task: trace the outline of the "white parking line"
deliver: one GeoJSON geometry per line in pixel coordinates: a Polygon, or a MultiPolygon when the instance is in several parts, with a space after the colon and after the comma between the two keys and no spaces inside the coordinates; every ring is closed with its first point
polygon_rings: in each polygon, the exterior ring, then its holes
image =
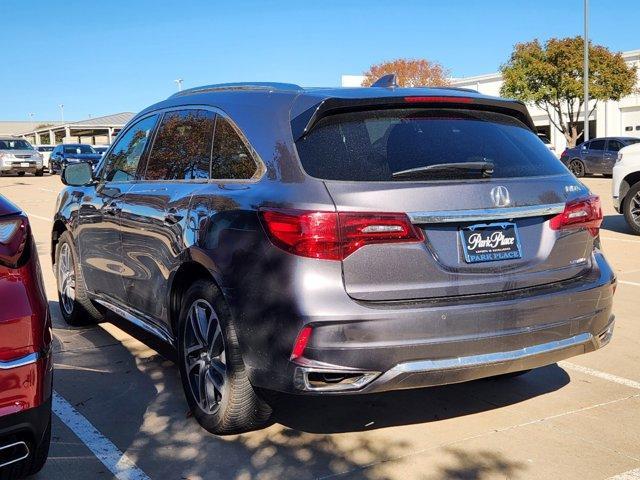
{"type": "Polygon", "coordinates": [[[601,237],[601,239],[606,240],[619,241],[623,242],[636,243],[640,243],[640,240],[628,239],[623,238],[607,237],[601,237]]]}
{"type": "Polygon", "coordinates": [[[34,218],[51,223],[52,223],[52,219],[50,218],[45,217],[37,215],[27,212],[25,212],[29,218],[34,218]]]}
{"type": "Polygon", "coordinates": [[[561,367],[565,367],[569,369],[600,378],[605,380],[613,382],[632,388],[636,389],[640,389],[640,382],[639,382],[604,372],[568,362],[563,361],[558,363],[561,367]]]}
{"type": "Polygon", "coordinates": [[[618,283],[621,284],[637,286],[640,286],[640,283],[636,282],[634,282],[618,280],[617,284],[618,283]]]}
{"type": "Polygon", "coordinates": [[[53,412],[93,453],[113,474],[118,480],[151,480],[141,469],[140,470],[128,456],[122,452],[108,439],[102,434],[82,415],[67,401],[55,391],[53,393],[53,412]]]}
{"type": "Polygon", "coordinates": [[[608,480],[636,480],[640,479],[640,468],[632,470],[620,474],[609,478],[608,480]]]}

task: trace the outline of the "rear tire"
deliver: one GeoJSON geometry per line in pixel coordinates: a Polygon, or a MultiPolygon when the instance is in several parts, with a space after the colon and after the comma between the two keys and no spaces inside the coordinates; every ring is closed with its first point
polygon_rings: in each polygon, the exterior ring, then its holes
{"type": "Polygon", "coordinates": [[[92,302],[88,296],[83,275],[78,261],[78,257],[71,234],[66,230],[60,237],[56,246],[56,250],[54,270],[56,274],[60,310],[66,323],[72,326],[78,326],[96,323],[103,320],[103,315],[92,302]]]}
{"type": "Polygon", "coordinates": [[[585,176],[586,170],[584,163],[581,160],[577,159],[573,159],[569,162],[568,167],[572,174],[573,173],[575,177],[580,178],[585,176]]]}
{"type": "Polygon", "coordinates": [[[42,440],[38,446],[29,445],[31,451],[29,456],[25,460],[6,467],[0,470],[0,480],[18,480],[35,474],[42,469],[47,460],[50,446],[51,434],[51,418],[49,418],[49,422],[42,440]]]}
{"type": "Polygon", "coordinates": [[[237,337],[225,302],[220,291],[212,282],[205,280],[198,280],[184,293],[179,319],[179,366],[186,399],[193,415],[201,426],[209,432],[217,435],[236,434],[261,428],[268,423],[271,413],[271,407],[259,397],[250,382],[241,355],[237,337]]]}
{"type": "Polygon", "coordinates": [[[24,176],[25,174],[25,172],[23,171],[17,172],[17,175],[20,176],[24,176]]]}
{"type": "Polygon", "coordinates": [[[41,170],[37,170],[35,173],[35,176],[42,177],[44,175],[44,171],[42,168],[41,170]]]}
{"type": "Polygon", "coordinates": [[[624,199],[622,209],[626,221],[633,233],[640,236],[640,181],[631,187],[624,199]]]}

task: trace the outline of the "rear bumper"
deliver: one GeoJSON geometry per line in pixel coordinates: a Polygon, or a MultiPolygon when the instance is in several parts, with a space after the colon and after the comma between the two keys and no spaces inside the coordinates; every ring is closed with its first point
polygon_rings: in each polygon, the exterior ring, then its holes
{"type": "Polygon", "coordinates": [[[262,365],[248,363],[251,382],[260,387],[296,393],[366,393],[455,383],[539,367],[600,348],[609,342],[613,329],[612,305],[615,276],[602,254],[596,251],[593,258],[595,266],[588,275],[565,286],[521,292],[516,295],[508,292],[488,299],[463,298],[446,302],[427,302],[374,304],[352,301],[342,302],[337,299],[327,308],[340,314],[304,319],[290,335],[280,330],[278,337],[293,338],[303,325],[311,325],[313,329],[310,340],[302,358],[291,361],[273,356],[284,354],[266,345],[252,345],[252,350],[262,354],[262,365]]]}
{"type": "Polygon", "coordinates": [[[45,435],[51,419],[51,397],[38,406],[24,411],[5,416],[0,416],[0,447],[22,441],[26,443],[31,451],[37,450],[45,440],[45,435]]]}
{"type": "Polygon", "coordinates": [[[43,167],[34,165],[34,166],[25,167],[11,166],[4,166],[0,167],[0,171],[3,173],[16,173],[20,172],[31,173],[35,173],[43,169],[43,167]]]}

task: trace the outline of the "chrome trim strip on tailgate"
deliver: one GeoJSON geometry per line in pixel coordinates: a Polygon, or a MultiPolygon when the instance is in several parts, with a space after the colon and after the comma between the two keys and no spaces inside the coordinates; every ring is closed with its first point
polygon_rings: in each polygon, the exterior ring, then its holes
{"type": "Polygon", "coordinates": [[[0,361],[0,370],[7,370],[24,366],[32,364],[36,362],[40,357],[40,353],[36,352],[26,355],[26,356],[9,361],[0,361]]]}
{"type": "Polygon", "coordinates": [[[401,363],[392,368],[389,372],[398,373],[413,373],[434,372],[479,367],[494,364],[513,361],[561,350],[595,341],[590,333],[584,333],[565,339],[526,347],[516,350],[475,355],[463,357],[439,359],[437,360],[421,360],[401,363]]]}
{"type": "Polygon", "coordinates": [[[518,207],[488,209],[466,210],[423,211],[413,212],[407,212],[412,223],[416,224],[431,223],[444,223],[507,219],[544,216],[558,214],[564,211],[565,207],[565,203],[555,203],[542,205],[518,207]]]}

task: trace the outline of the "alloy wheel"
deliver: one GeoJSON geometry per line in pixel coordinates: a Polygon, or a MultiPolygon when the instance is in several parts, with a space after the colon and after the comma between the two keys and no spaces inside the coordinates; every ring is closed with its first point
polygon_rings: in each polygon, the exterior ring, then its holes
{"type": "Polygon", "coordinates": [[[570,162],[569,166],[569,170],[577,177],[582,177],[584,174],[584,166],[581,161],[576,160],[574,160],[570,162]]]}
{"type": "Polygon", "coordinates": [[[218,409],[223,397],[227,380],[227,371],[225,346],[219,319],[211,304],[203,299],[197,299],[189,308],[186,320],[183,350],[183,358],[191,391],[200,409],[207,414],[214,414],[218,409]]]}
{"type": "Polygon", "coordinates": [[[630,213],[633,220],[636,225],[640,227],[640,192],[637,192],[630,200],[630,213]]]}
{"type": "Polygon", "coordinates": [[[58,272],[58,282],[60,297],[63,309],[67,315],[72,315],[74,307],[76,286],[74,262],[71,249],[68,243],[63,243],[60,250],[58,272]]]}

